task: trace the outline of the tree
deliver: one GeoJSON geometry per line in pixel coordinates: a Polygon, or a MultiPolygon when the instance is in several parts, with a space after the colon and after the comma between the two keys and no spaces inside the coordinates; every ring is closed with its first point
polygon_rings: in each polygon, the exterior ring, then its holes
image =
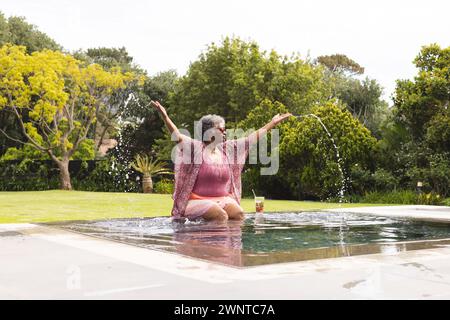
{"type": "Polygon", "coordinates": [[[31,53],[36,51],[40,51],[44,49],[56,50],[60,50],[63,48],[47,35],[37,29],[34,25],[27,23],[23,17],[10,16],[7,20],[0,11],[0,47],[7,43],[18,45],[26,46],[27,53],[31,53]]]}
{"type": "MultiPolygon", "coordinates": [[[[258,164],[255,168],[250,166],[244,174],[244,178],[252,180],[244,182],[272,197],[282,198],[309,199],[325,199],[337,196],[342,184],[342,175],[339,170],[338,160],[346,178],[348,178],[351,166],[357,165],[366,168],[370,165],[372,153],[376,140],[365,127],[346,110],[345,106],[330,101],[321,105],[314,106],[310,111],[321,119],[331,134],[338,149],[341,160],[337,158],[336,151],[332,141],[316,118],[307,116],[297,119],[293,118],[279,126],[281,139],[279,144],[280,168],[276,175],[260,177],[258,164]]],[[[273,103],[266,99],[256,108],[250,112],[248,116],[240,125],[246,129],[257,128],[271,119],[273,114],[286,112],[289,108],[278,102],[273,103]]]]}
{"type": "Polygon", "coordinates": [[[336,89],[336,97],[340,99],[347,107],[347,108],[352,114],[357,119],[372,132],[376,137],[381,137],[380,126],[382,122],[388,115],[389,111],[387,102],[381,99],[382,89],[376,80],[367,77],[363,80],[348,78],[341,78],[337,80],[336,89]]]}
{"type": "Polygon", "coordinates": [[[289,58],[279,56],[274,50],[269,53],[260,50],[256,42],[246,42],[236,38],[225,38],[220,45],[212,43],[205,52],[200,55],[199,59],[191,64],[186,75],[180,79],[177,91],[169,96],[167,110],[174,116],[174,120],[181,126],[192,128],[193,122],[206,114],[220,114],[232,127],[245,118],[248,113],[265,99],[273,101],[279,101],[287,106],[291,112],[307,112],[314,103],[324,102],[330,93],[323,79],[323,73],[321,68],[313,66],[309,61],[305,61],[296,56],[289,58]]]}
{"type": "Polygon", "coordinates": [[[89,135],[96,141],[96,149],[98,150],[103,143],[104,139],[109,136],[115,136],[117,133],[118,121],[127,119],[127,122],[133,121],[137,126],[136,110],[142,110],[144,105],[149,103],[149,98],[143,91],[143,82],[147,79],[146,72],[137,66],[133,64],[133,59],[124,47],[120,48],[112,48],[101,47],[97,48],[91,48],[84,51],[79,51],[75,52],[74,57],[86,63],[84,64],[100,64],[106,71],[119,69],[123,72],[131,72],[140,76],[140,81],[129,82],[126,87],[113,93],[106,108],[98,109],[96,116],[97,120],[94,124],[89,135]]]}
{"type": "Polygon", "coordinates": [[[317,57],[317,62],[323,65],[330,71],[334,73],[346,74],[347,76],[360,75],[364,73],[364,67],[361,66],[356,62],[343,54],[335,54],[331,55],[326,55],[317,57]]]}
{"type": "Polygon", "coordinates": [[[319,64],[326,67],[326,78],[332,88],[333,93],[331,98],[338,98],[341,102],[345,104],[354,117],[356,118],[373,133],[375,137],[380,137],[380,124],[387,116],[388,112],[388,103],[382,100],[382,87],[373,79],[366,77],[363,81],[354,77],[364,74],[364,67],[345,55],[341,54],[333,54],[335,55],[319,56],[316,60],[319,64]]]}
{"type": "MultiPolygon", "coordinates": [[[[14,17],[6,18],[0,11],[0,47],[7,43],[25,46],[28,53],[45,49],[60,50],[61,46],[52,39],[32,25],[26,22],[24,18],[20,17],[14,17]]],[[[17,123],[15,116],[6,110],[0,110],[0,129],[16,139],[25,139],[22,134],[19,123],[17,123]]],[[[4,154],[8,148],[13,147],[19,148],[19,145],[16,141],[9,139],[2,135],[0,135],[0,155],[4,154]]]]}
{"type": "Polygon", "coordinates": [[[415,64],[418,69],[418,73],[413,80],[398,80],[394,98],[394,104],[397,120],[405,124],[416,143],[424,140],[426,131],[432,119],[439,114],[445,114],[449,107],[450,93],[450,82],[449,78],[450,70],[450,47],[442,49],[436,43],[428,46],[424,46],[414,61],[415,64]]]}
{"type": "Polygon", "coordinates": [[[154,153],[153,146],[156,140],[164,137],[165,127],[159,115],[155,112],[153,108],[145,108],[146,104],[150,99],[160,101],[164,103],[167,101],[169,94],[176,91],[178,76],[174,70],[167,70],[169,71],[160,72],[154,76],[147,78],[142,88],[141,97],[145,96],[147,98],[141,98],[141,101],[146,101],[141,103],[141,107],[133,108],[129,110],[129,116],[144,119],[142,123],[135,127],[128,126],[122,133],[122,137],[130,151],[131,155],[142,153],[154,153]]]}
{"type": "Polygon", "coordinates": [[[98,110],[106,106],[114,92],[125,87],[127,83],[134,80],[135,76],[131,73],[123,73],[117,69],[106,71],[97,64],[83,66],[81,62],[69,55],[57,51],[45,50],[31,54],[26,54],[26,48],[22,46],[4,45],[0,50],[0,108],[9,110],[16,116],[26,140],[17,142],[31,146],[50,157],[56,164],[60,171],[60,188],[68,190],[72,188],[68,169],[69,161],[87,138],[87,134],[95,121],[98,110]]]}
{"type": "Polygon", "coordinates": [[[347,180],[351,167],[356,165],[364,168],[368,167],[376,140],[365,127],[348,112],[345,107],[330,102],[320,106],[313,107],[312,113],[319,117],[329,131],[338,149],[341,160],[337,158],[336,151],[332,141],[318,121],[312,117],[305,117],[302,121],[291,120],[291,123],[283,125],[282,139],[280,145],[280,171],[286,182],[299,199],[305,198],[314,199],[324,199],[337,196],[342,184],[348,187],[348,181],[344,181],[338,165],[338,160],[347,180]]]}

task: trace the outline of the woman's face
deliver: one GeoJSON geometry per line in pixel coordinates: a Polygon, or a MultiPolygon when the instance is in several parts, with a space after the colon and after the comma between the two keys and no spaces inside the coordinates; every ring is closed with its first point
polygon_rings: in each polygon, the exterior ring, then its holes
{"type": "Polygon", "coordinates": [[[217,125],[216,124],[217,135],[222,137],[222,140],[225,141],[226,139],[226,130],[225,123],[221,123],[217,125]]]}

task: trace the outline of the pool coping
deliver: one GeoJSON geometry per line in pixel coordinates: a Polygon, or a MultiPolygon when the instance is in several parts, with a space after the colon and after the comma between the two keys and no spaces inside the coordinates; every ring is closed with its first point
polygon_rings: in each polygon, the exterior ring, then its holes
{"type": "Polygon", "coordinates": [[[419,205],[403,205],[399,206],[375,206],[363,207],[345,208],[325,209],[320,211],[329,212],[337,212],[348,213],[367,214],[395,218],[404,218],[421,221],[438,222],[450,222],[450,206],[441,206],[419,205]]]}

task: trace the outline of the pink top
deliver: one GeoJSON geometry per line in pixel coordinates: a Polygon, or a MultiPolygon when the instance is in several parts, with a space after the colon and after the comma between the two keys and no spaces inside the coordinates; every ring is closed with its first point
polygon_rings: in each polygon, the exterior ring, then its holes
{"type": "Polygon", "coordinates": [[[207,152],[203,152],[203,161],[200,167],[192,192],[199,196],[208,197],[215,197],[228,196],[229,194],[228,186],[231,177],[229,165],[226,163],[226,159],[223,152],[218,151],[222,156],[222,160],[218,159],[216,160],[210,157],[207,152]]]}

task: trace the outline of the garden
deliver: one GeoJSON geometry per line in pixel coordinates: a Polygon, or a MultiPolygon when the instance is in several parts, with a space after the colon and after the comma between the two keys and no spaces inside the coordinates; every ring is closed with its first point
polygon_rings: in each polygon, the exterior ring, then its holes
{"type": "Polygon", "coordinates": [[[224,37],[220,43],[211,43],[190,66],[185,75],[179,75],[173,70],[162,71],[152,77],[136,63],[125,48],[97,48],[68,52],[59,44],[22,18],[0,16],[0,187],[1,207],[0,222],[61,220],[66,201],[69,218],[104,218],[108,214],[116,215],[110,207],[123,205],[129,215],[169,215],[174,181],[171,153],[174,143],[159,116],[149,105],[151,100],[161,101],[175,122],[192,133],[194,122],[207,113],[224,116],[229,128],[257,129],[279,112],[318,116],[329,131],[329,135],[314,117],[302,117],[289,120],[280,125],[279,169],[276,175],[264,176],[259,174],[263,164],[246,164],[242,178],[245,210],[252,211],[252,191],[269,199],[267,209],[300,210],[373,204],[417,204],[450,205],[450,47],[442,48],[436,44],[423,44],[413,62],[418,72],[412,80],[397,79],[396,90],[389,101],[383,98],[383,89],[377,81],[364,75],[364,67],[349,57],[339,53],[315,57],[283,56],[274,51],[263,51],[256,42],[243,40],[237,37],[224,37]],[[40,198],[43,209],[26,207],[27,197],[40,198]],[[25,218],[10,215],[20,209],[25,218]],[[58,203],[58,208],[50,209],[52,203],[58,203]]]}

